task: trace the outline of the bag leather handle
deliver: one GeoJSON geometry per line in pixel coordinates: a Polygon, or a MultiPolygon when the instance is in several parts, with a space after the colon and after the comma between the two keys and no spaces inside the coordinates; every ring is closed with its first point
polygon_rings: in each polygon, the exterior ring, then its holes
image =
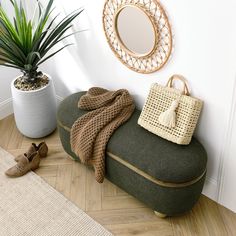
{"type": "Polygon", "coordinates": [[[190,95],[189,90],[187,85],[187,81],[183,76],[178,74],[175,74],[171,76],[168,81],[166,87],[174,88],[173,87],[173,80],[178,79],[176,80],[180,80],[183,84],[183,94],[188,95],[190,95]]]}

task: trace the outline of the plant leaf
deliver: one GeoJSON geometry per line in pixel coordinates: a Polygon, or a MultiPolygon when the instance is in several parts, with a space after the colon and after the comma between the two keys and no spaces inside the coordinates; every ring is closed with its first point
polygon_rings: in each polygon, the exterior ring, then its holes
{"type": "Polygon", "coordinates": [[[49,0],[45,8],[43,8],[39,0],[37,0],[37,8],[39,16],[35,17],[35,13],[33,20],[27,18],[27,15],[21,0],[10,0],[14,10],[14,15],[11,19],[5,10],[4,10],[0,0],[0,61],[1,59],[0,65],[15,68],[25,72],[36,71],[38,66],[71,44],[67,44],[50,54],[50,50],[52,49],[60,42],[64,39],[74,34],[73,33],[65,35],[68,30],[72,27],[71,22],[84,10],[82,9],[76,10],[65,17],[56,24],[55,23],[58,15],[51,18],[52,13],[54,10],[53,6],[54,0],[49,0]]]}
{"type": "Polygon", "coordinates": [[[30,71],[32,69],[32,65],[31,64],[28,64],[24,65],[24,68],[28,71],[30,71]]]}
{"type": "Polygon", "coordinates": [[[35,56],[38,57],[39,61],[41,58],[40,53],[38,52],[33,52],[29,53],[26,60],[28,64],[31,63],[32,64],[33,59],[34,61],[35,56]]]}

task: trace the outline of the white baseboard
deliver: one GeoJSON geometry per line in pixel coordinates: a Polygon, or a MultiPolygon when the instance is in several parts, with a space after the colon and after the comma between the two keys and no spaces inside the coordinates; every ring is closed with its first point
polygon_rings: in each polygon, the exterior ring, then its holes
{"type": "Polygon", "coordinates": [[[203,190],[203,192],[202,192],[204,195],[217,202],[218,198],[218,185],[217,180],[216,180],[212,178],[206,177],[205,184],[203,190]]]}
{"type": "Polygon", "coordinates": [[[13,111],[12,98],[10,98],[0,103],[0,119],[2,119],[8,116],[13,113],[13,111]]]}

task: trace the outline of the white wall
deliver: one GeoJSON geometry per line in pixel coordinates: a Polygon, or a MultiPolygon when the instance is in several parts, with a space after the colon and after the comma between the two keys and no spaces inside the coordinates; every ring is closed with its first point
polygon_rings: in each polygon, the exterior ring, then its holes
{"type": "Polygon", "coordinates": [[[57,92],[60,97],[64,97],[76,91],[87,89],[92,86],[101,86],[111,89],[127,88],[134,96],[138,107],[141,108],[148,93],[151,84],[155,82],[165,84],[169,76],[176,72],[182,74],[187,78],[192,89],[192,95],[203,99],[205,103],[197,132],[197,136],[206,148],[209,156],[207,180],[204,190],[205,194],[213,199],[217,199],[221,168],[220,164],[224,156],[225,138],[227,134],[231,103],[232,89],[236,73],[236,29],[234,25],[236,18],[235,12],[236,6],[236,0],[228,0],[223,2],[218,0],[201,0],[197,1],[181,0],[161,1],[168,13],[174,36],[175,45],[172,57],[167,65],[161,71],[148,75],[139,74],[128,69],[114,56],[106,41],[102,25],[102,13],[104,0],[90,0],[78,1],[68,0],[57,2],[68,12],[83,5],[86,10],[74,26],[75,30],[88,29],[90,30],[77,34],[75,38],[70,38],[77,43],[58,55],[44,65],[43,70],[53,76],[57,92]]]}
{"type": "Polygon", "coordinates": [[[232,100],[232,105],[230,113],[230,119],[228,123],[228,129],[227,136],[225,142],[224,149],[222,153],[221,165],[220,172],[219,172],[221,177],[219,193],[219,203],[227,207],[236,213],[236,191],[234,187],[235,183],[234,182],[236,178],[236,145],[235,147],[236,139],[236,80],[235,80],[233,93],[232,100]]]}
{"type": "Polygon", "coordinates": [[[10,86],[11,81],[18,75],[19,75],[19,72],[17,70],[1,67],[0,68],[0,119],[1,119],[10,114],[13,112],[11,95],[10,86]]]}

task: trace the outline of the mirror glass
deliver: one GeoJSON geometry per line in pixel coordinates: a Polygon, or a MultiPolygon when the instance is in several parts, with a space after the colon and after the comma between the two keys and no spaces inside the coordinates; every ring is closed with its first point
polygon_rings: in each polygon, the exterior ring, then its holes
{"type": "Polygon", "coordinates": [[[119,13],[116,17],[116,32],[122,44],[130,51],[135,54],[148,55],[153,49],[155,45],[155,31],[153,25],[151,21],[145,12],[137,7],[133,6],[125,6],[119,13]]]}

